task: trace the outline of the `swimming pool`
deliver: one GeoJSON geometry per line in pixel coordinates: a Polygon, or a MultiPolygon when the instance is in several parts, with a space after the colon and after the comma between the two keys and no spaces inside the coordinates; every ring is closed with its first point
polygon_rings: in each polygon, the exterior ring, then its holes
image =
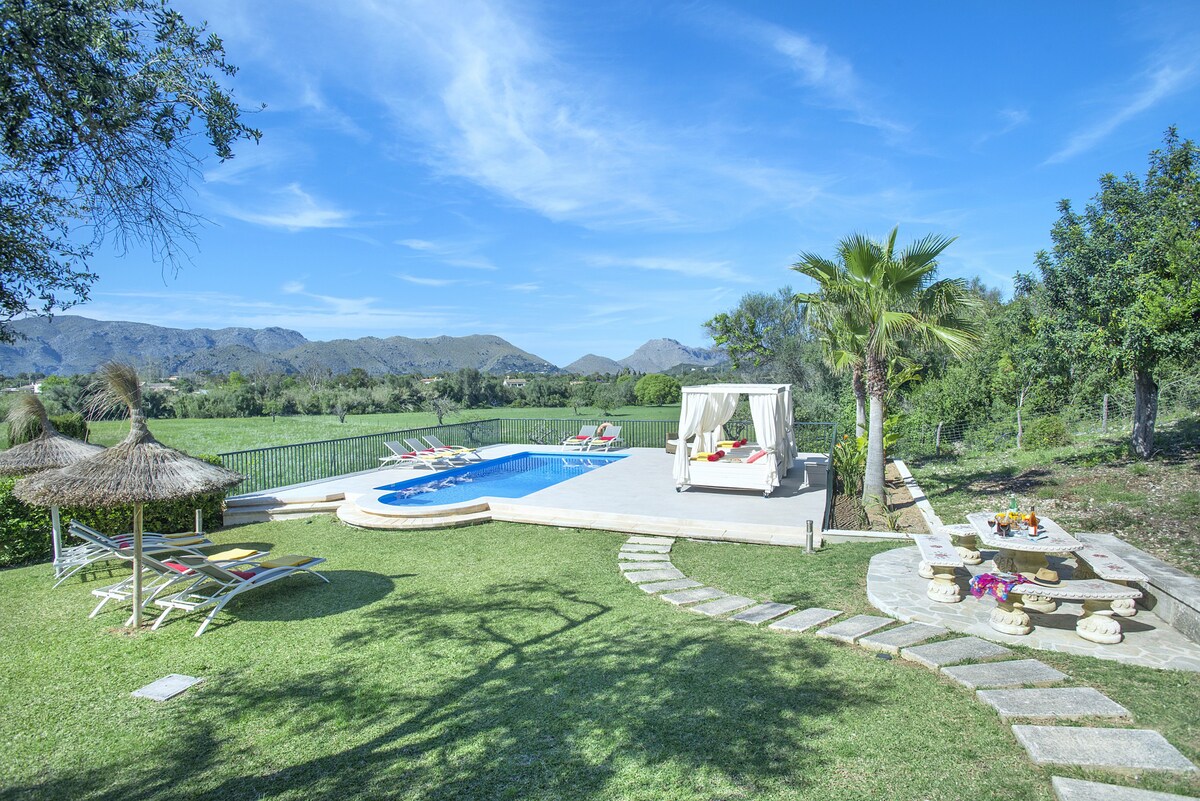
{"type": "Polygon", "coordinates": [[[388,493],[378,498],[378,502],[390,506],[422,506],[451,504],[474,500],[485,496],[511,498],[522,497],[623,459],[624,455],[521,452],[498,458],[375,488],[388,493]]]}

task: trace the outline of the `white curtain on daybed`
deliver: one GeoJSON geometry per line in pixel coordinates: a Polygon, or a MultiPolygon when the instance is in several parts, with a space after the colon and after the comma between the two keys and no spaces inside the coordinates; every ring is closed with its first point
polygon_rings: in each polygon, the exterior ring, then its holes
{"type": "Polygon", "coordinates": [[[689,464],[691,456],[700,452],[714,452],[720,436],[720,429],[732,416],[736,409],[739,393],[710,392],[702,394],[684,393],[681,402],[679,441],[676,451],[672,473],[677,483],[686,484],[690,477],[689,464]],[[686,440],[693,435],[695,440],[690,449],[686,440]]]}

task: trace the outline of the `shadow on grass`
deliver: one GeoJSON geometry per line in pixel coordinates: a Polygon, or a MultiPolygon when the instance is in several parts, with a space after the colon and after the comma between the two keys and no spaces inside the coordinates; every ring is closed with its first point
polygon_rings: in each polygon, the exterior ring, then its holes
{"type": "MultiPolygon", "coordinates": [[[[265,687],[255,681],[253,668],[211,679],[185,704],[174,708],[179,735],[154,743],[154,759],[128,757],[93,771],[65,765],[31,783],[5,789],[2,798],[177,798],[181,786],[193,798],[322,797],[404,797],[426,799],[639,797],[729,798],[800,792],[828,761],[811,746],[847,712],[879,703],[874,690],[848,677],[838,680],[815,670],[826,662],[821,649],[799,639],[789,642],[788,665],[753,640],[713,635],[713,629],[679,623],[649,633],[630,621],[612,621],[616,610],[552,580],[501,584],[470,597],[405,594],[366,612],[360,624],[336,637],[328,659],[296,671],[285,685],[265,687]],[[234,769],[221,763],[248,746],[224,743],[226,725],[244,721],[288,744],[284,752],[234,769]],[[256,773],[244,771],[249,764],[271,766],[256,773]]],[[[254,741],[251,751],[273,751],[275,746],[254,741]]]]}

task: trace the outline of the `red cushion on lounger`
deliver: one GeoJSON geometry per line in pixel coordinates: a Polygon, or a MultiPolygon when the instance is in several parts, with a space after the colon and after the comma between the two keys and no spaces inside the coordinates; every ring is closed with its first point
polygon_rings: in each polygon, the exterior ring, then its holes
{"type": "Polygon", "coordinates": [[[190,568],[185,565],[176,562],[170,561],[165,561],[163,564],[170,568],[179,572],[184,573],[189,572],[190,568]]]}
{"type": "Polygon", "coordinates": [[[752,463],[758,460],[769,452],[766,450],[761,450],[747,458],[746,463],[752,463]]]}
{"type": "Polygon", "coordinates": [[[614,436],[604,436],[602,437],[597,437],[596,440],[603,442],[611,441],[617,438],[614,436]]]}
{"type": "Polygon", "coordinates": [[[233,570],[227,571],[243,579],[249,579],[256,575],[256,571],[233,570]]]}

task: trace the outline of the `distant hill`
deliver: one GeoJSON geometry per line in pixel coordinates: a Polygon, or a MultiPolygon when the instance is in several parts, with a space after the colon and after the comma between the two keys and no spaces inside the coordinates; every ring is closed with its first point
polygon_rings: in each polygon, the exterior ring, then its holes
{"type": "Polygon", "coordinates": [[[710,367],[719,365],[726,361],[725,357],[717,351],[705,348],[697,348],[686,346],[673,339],[655,339],[647,342],[626,358],[619,360],[620,364],[639,372],[648,373],[662,373],[681,365],[693,365],[701,367],[710,367]]]}
{"type": "Polygon", "coordinates": [[[177,329],[138,323],[94,320],[80,316],[62,315],[50,320],[39,318],[14,321],[12,328],[26,338],[0,348],[0,374],[13,375],[23,372],[67,375],[94,372],[101,364],[114,359],[131,362],[138,367],[152,366],[165,373],[193,373],[205,370],[221,373],[257,370],[299,372],[316,366],[340,374],[358,366],[373,374],[396,373],[429,374],[471,367],[487,373],[526,372],[557,373],[556,366],[493,335],[416,339],[398,337],[314,342],[295,331],[279,328],[177,329]]]}
{"type": "Polygon", "coordinates": [[[612,359],[592,354],[587,354],[563,368],[564,372],[580,375],[604,374],[611,375],[618,374],[624,368],[622,364],[612,359]]]}

